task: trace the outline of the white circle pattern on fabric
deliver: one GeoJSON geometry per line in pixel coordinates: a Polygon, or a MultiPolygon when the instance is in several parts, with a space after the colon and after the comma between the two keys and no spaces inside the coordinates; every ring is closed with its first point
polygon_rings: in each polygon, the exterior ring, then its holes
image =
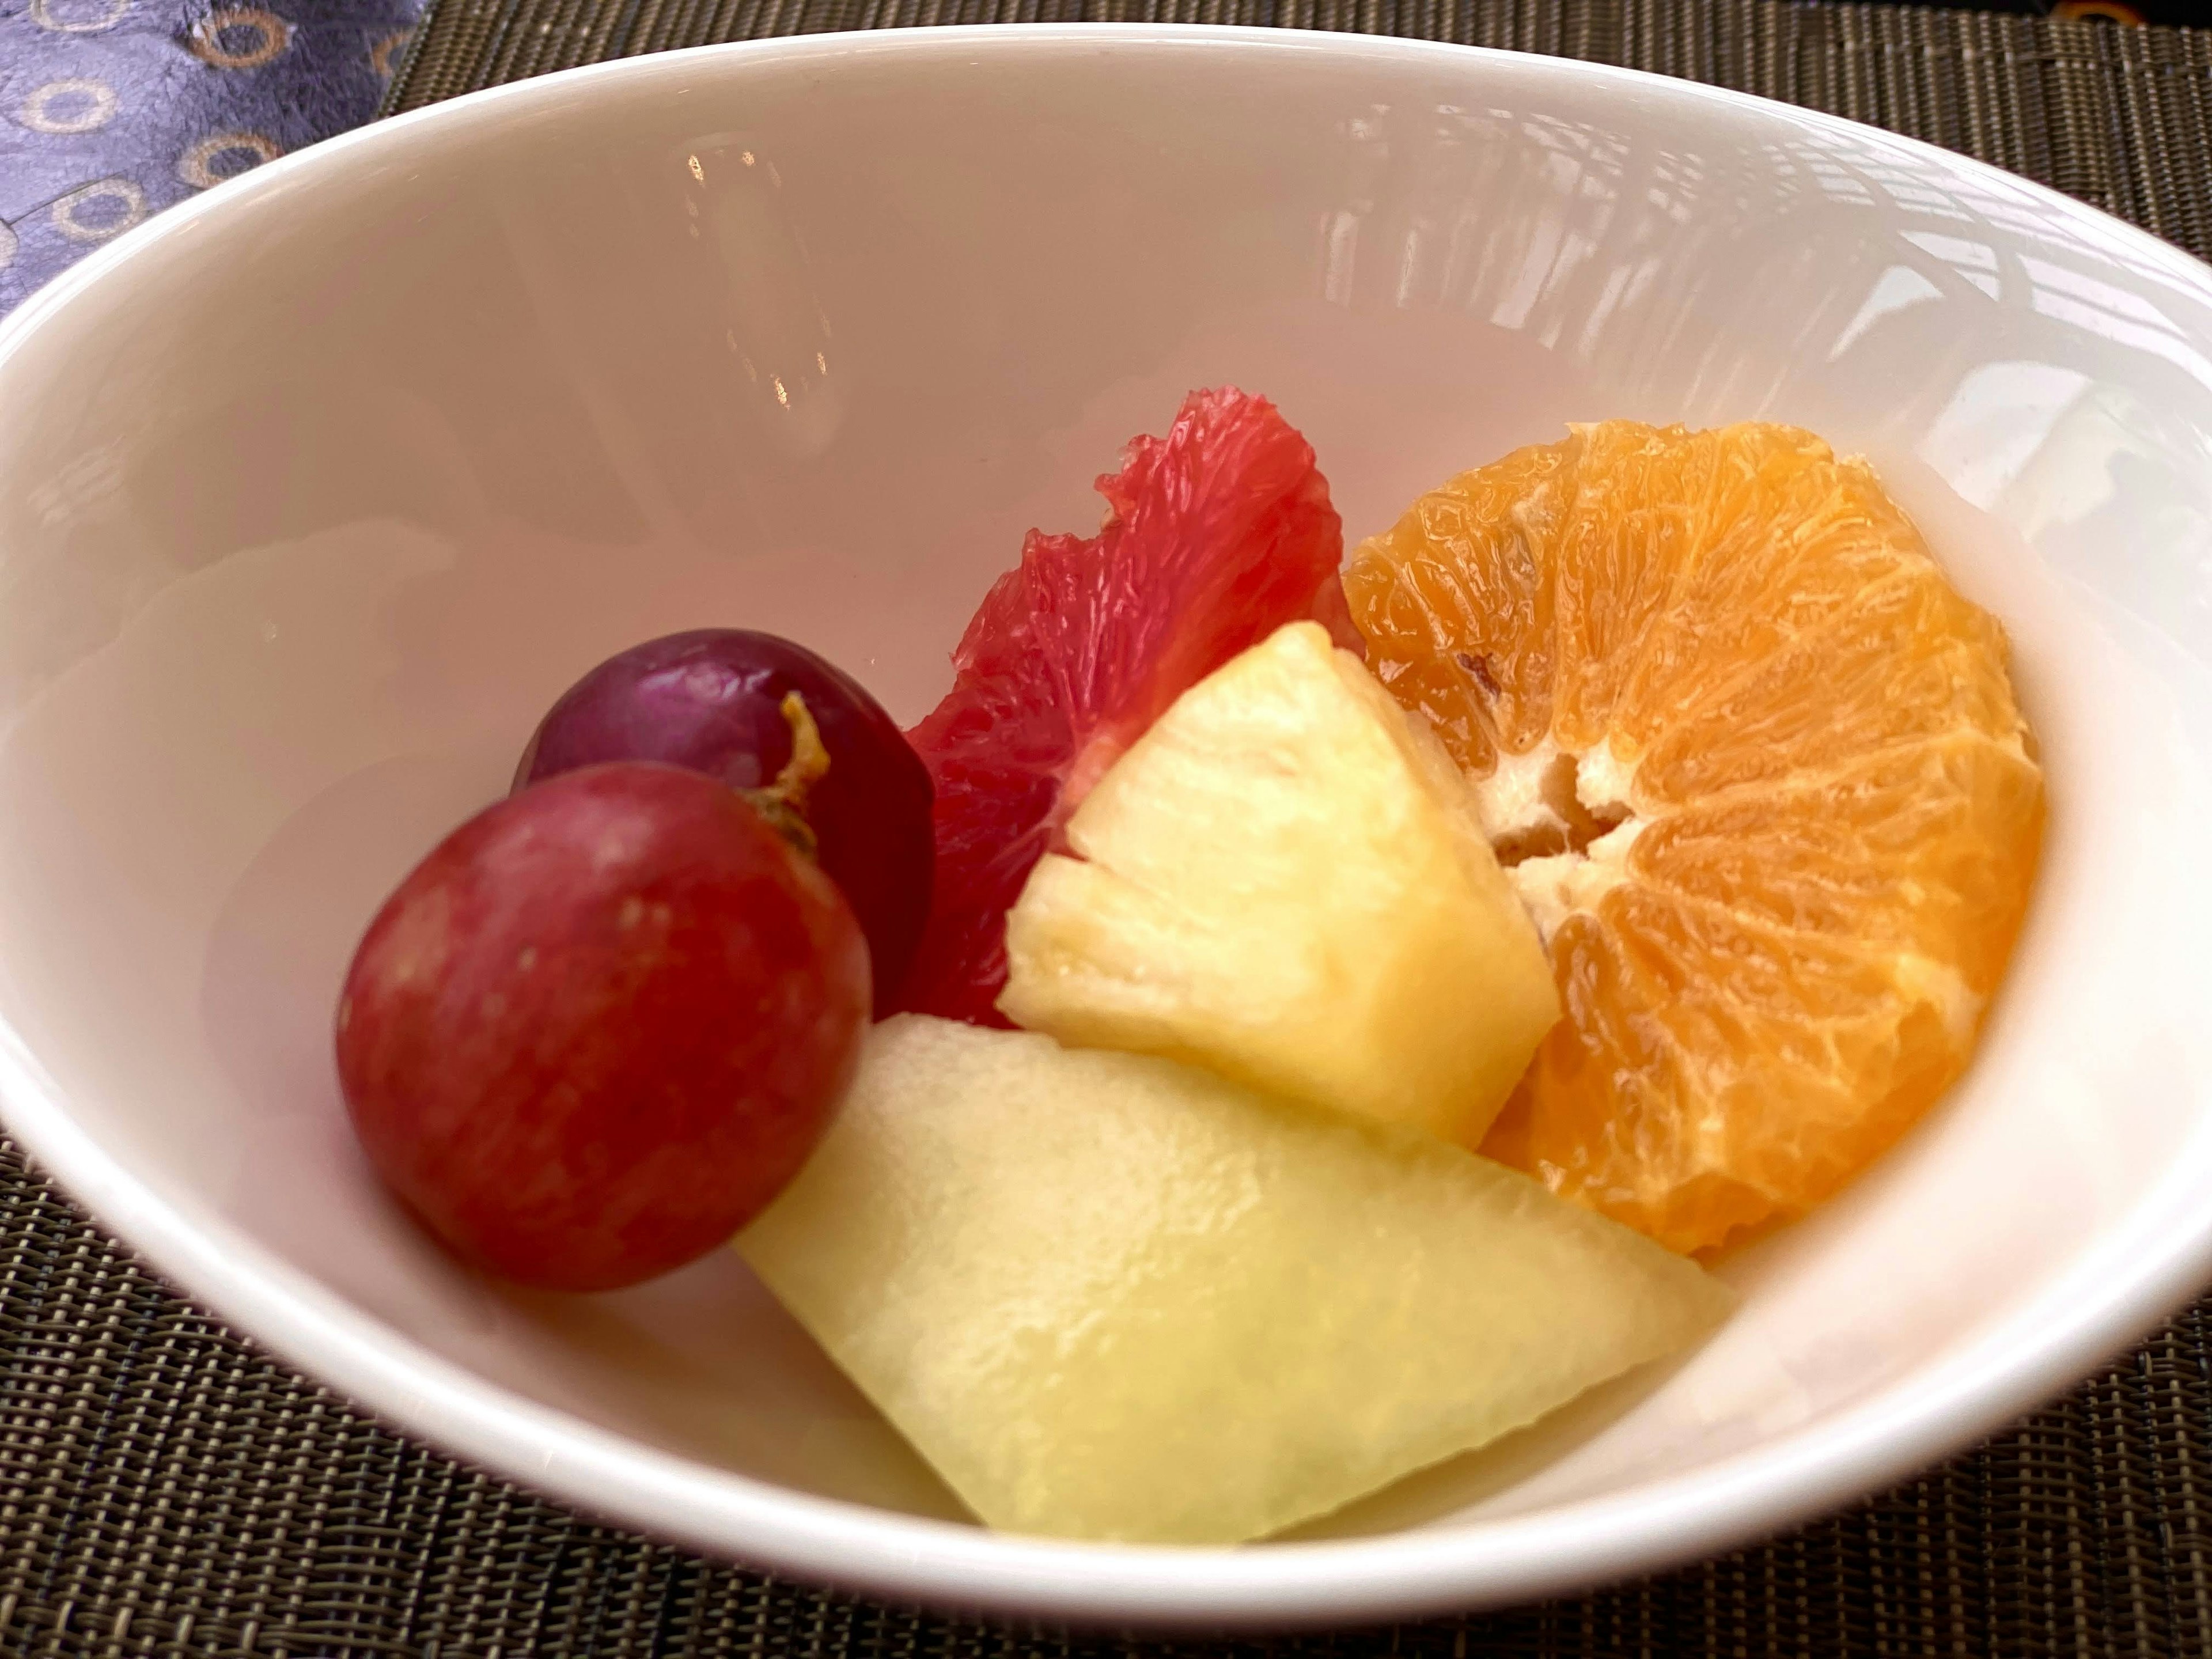
{"type": "Polygon", "coordinates": [[[76,189],[54,200],[49,213],[57,229],[70,240],[89,243],[104,241],[137,224],[146,215],[145,192],[133,181],[119,177],[108,177],[76,189]],[[110,217],[88,217],[84,210],[99,203],[119,203],[120,210],[110,217]]]}
{"type": "Polygon", "coordinates": [[[29,15],[36,26],[52,32],[69,33],[99,33],[113,27],[131,10],[136,0],[30,0],[29,15]]]}
{"type": "Polygon", "coordinates": [[[203,190],[210,187],[283,155],[283,147],[265,136],[250,132],[228,131],[212,134],[196,143],[179,158],[175,171],[185,183],[203,190]],[[215,165],[221,157],[243,151],[252,159],[217,172],[215,165]]]}
{"type": "Polygon", "coordinates": [[[380,77],[389,80],[394,71],[396,54],[406,46],[415,32],[408,27],[386,34],[370,47],[369,58],[372,67],[380,77]]]}
{"type": "Polygon", "coordinates": [[[189,46],[194,55],[216,68],[240,70],[260,67],[280,56],[289,46],[294,26],[288,21],[264,9],[252,7],[221,7],[191,27],[189,46]],[[250,30],[254,37],[252,46],[240,46],[237,37],[250,30]]]}
{"type": "Polygon", "coordinates": [[[118,97],[112,88],[104,82],[88,78],[68,78],[50,82],[33,89],[21,106],[20,118],[31,130],[47,135],[72,135],[94,131],[106,125],[118,110],[118,97]],[[74,100],[82,100],[79,107],[70,107],[74,100]]]}

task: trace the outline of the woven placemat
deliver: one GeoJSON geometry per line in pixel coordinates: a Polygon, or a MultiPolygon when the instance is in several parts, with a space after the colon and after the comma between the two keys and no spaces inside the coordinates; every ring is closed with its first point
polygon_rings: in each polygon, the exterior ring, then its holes
{"type": "MultiPolygon", "coordinates": [[[[1612,1656],[2212,1655],[2212,1302],[2021,1428],[1918,1482],[1771,1546],[1585,1599],[1389,1630],[1219,1645],[1133,1642],[960,1623],[817,1593],[592,1525],[392,1436],[262,1357],[127,1260],[0,1142],[0,1655],[485,1656],[808,1655],[812,1659],[1243,1654],[1612,1656]]],[[[1986,158],[2133,219],[2201,255],[2212,254],[2212,34],[1881,7],[1776,4],[1767,0],[1420,0],[1419,3],[1070,3],[989,0],[440,0],[393,82],[391,110],[582,62],[708,41],[833,28],[1021,20],[1228,21],[1403,33],[1595,58],[1710,81],[1868,119],[1986,158]]]]}

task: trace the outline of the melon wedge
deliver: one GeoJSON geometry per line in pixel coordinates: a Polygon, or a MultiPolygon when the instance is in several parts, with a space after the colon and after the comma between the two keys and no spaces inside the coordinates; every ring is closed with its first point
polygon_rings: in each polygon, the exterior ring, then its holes
{"type": "Polygon", "coordinates": [[[1210,1073],[1148,1055],[1063,1048],[1048,1037],[908,1015],[875,1027],[840,1118],[795,1182],[736,1242],[761,1279],[984,1522],[1000,1529],[1079,1539],[1225,1545],[1279,1530],[1529,1422],[1601,1381],[1685,1346],[1725,1316],[1731,1294],[1695,1265],[1494,1164],[1434,1138],[1263,1097],[1210,1073]]]}

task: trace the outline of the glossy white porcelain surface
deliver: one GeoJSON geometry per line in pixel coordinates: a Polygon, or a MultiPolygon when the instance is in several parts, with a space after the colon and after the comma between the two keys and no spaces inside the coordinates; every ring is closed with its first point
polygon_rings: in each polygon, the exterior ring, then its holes
{"type": "Polygon", "coordinates": [[[0,328],[0,1085],[8,1127],[155,1264],[270,1346],[404,1427],[557,1497],[692,1546],[872,1592],[1053,1616],[1213,1624],[1367,1619],[1548,1594],[1741,1542],[1901,1477],[2054,1394],[2199,1287],[2212,1261],[2212,888],[2202,849],[2212,805],[2212,270],[2058,197],[1939,152],[1790,108],[1570,63],[1370,40],[1194,31],[1034,29],[813,38],[615,64],[463,100],[285,159],[159,219],[83,264],[0,328]],[[2006,618],[2053,783],[2048,865],[2014,978],[1969,1080],[1898,1153],[1830,1209],[1732,1264],[1744,1310],[1694,1358],[1287,1540],[1232,1552],[1075,1547],[981,1533],[729,1256],[632,1293],[575,1301],[508,1294],[454,1271],[384,1200],[347,1137],[328,1055],[329,1011],[350,943],[383,891],[442,830],[495,793],[548,699],[602,653],[666,629],[737,622],[794,635],[857,671],[902,719],[929,706],[962,621],[1028,527],[1095,524],[1089,481],[1195,384],[1263,389],[1312,437],[1352,535],[1378,529],[1420,488],[1575,419],[1792,420],[1872,458],[1972,592],[2006,618]]]}

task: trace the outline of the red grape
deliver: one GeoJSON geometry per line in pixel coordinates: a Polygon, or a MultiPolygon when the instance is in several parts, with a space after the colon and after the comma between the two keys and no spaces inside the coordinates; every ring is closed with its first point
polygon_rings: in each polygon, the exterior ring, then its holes
{"type": "Polygon", "coordinates": [[[793,739],[783,703],[793,691],[802,698],[829,757],[828,771],[808,787],[799,810],[812,833],[822,868],[842,888],[870,942],[875,1006],[887,1010],[909,963],[928,913],[934,855],[931,782],[927,770],[886,712],[851,678],[810,650],[775,635],[747,629],[704,629],[665,636],[626,650],[594,667],[553,704],[525,750],[514,781],[517,791],[578,767],[616,760],[653,760],[704,772],[743,792],[772,787],[792,757],[793,739]]]}
{"type": "Polygon", "coordinates": [[[579,769],[494,805],[448,836],[398,887],[369,927],[348,974],[336,1024],[339,1075],[357,1133],[374,1167],[422,1221],[462,1257],[508,1279],[557,1290],[614,1289],[673,1268],[723,1243],[775,1196],[812,1151],[853,1072],[869,1012],[869,956],[854,915],[833,884],[737,793],[695,771],[627,762],[579,769]]]}

